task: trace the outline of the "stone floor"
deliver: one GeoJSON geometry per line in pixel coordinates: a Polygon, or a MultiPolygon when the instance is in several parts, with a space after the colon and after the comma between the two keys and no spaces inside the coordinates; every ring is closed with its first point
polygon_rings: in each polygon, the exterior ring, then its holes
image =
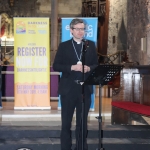
{"type": "MultiPolygon", "coordinates": [[[[55,126],[55,125],[57,126],[61,124],[60,119],[61,121],[61,115],[60,113],[61,111],[57,109],[58,104],[57,101],[51,101],[51,110],[14,110],[14,104],[13,100],[8,100],[10,101],[4,101],[2,104],[3,108],[0,111],[0,123],[1,125],[12,126],[55,126]]],[[[103,124],[110,124],[111,114],[111,98],[104,98],[103,96],[102,101],[102,114],[103,124]]],[[[90,111],[89,114],[88,125],[92,126],[97,124],[98,126],[98,122],[96,118],[95,117],[99,116],[99,97],[96,97],[95,104],[95,109],[94,111],[90,111]]],[[[73,119],[73,124],[75,124],[75,115],[73,119]]]]}
{"type": "MultiPolygon", "coordinates": [[[[61,124],[61,112],[62,111],[58,110],[58,102],[56,101],[51,101],[50,106],[51,104],[51,110],[14,110],[14,104],[13,100],[6,100],[8,101],[3,101],[2,105],[3,107],[4,108],[0,109],[0,125],[3,126],[60,126],[61,124]]],[[[102,99],[102,124],[105,125],[110,125],[111,123],[111,100],[113,99],[104,97],[102,99]]],[[[98,121],[95,117],[99,116],[99,98],[100,97],[96,96],[95,103],[95,110],[89,112],[88,122],[88,126],[92,127],[93,126],[98,126],[98,121]]],[[[150,118],[146,117],[144,118],[150,125],[150,118]]],[[[133,125],[140,125],[142,124],[135,121],[134,120],[133,125]]],[[[75,125],[75,115],[72,122],[73,125],[75,125]]]]}
{"type": "MultiPolygon", "coordinates": [[[[60,140],[57,136],[57,138],[50,137],[50,135],[54,136],[55,131],[55,136],[60,134],[61,122],[61,117],[60,110],[57,109],[58,104],[57,101],[51,101],[51,110],[14,110],[14,104],[13,100],[9,101],[4,101],[2,105],[3,107],[0,111],[0,133],[1,137],[0,142],[0,150],[13,150],[26,149],[28,148],[34,150],[60,150],[60,140]]],[[[111,125],[111,98],[106,98],[102,97],[102,125],[103,133],[102,144],[104,149],[111,150],[132,150],[134,149],[139,150],[143,149],[145,150],[149,150],[150,144],[149,133],[149,127],[141,125],[147,129],[143,130],[137,130],[138,126],[121,126],[111,125]],[[134,129],[128,132],[128,130],[129,127],[134,129]],[[126,129],[121,129],[120,127],[124,128],[126,129]]],[[[89,132],[89,137],[87,141],[89,149],[92,150],[98,149],[99,139],[98,140],[99,134],[98,135],[99,126],[99,122],[95,117],[99,116],[99,97],[96,97],[95,104],[95,110],[89,112],[88,126],[89,132]]],[[[72,124],[72,128],[74,132],[75,126],[75,115],[72,124]]],[[[73,146],[75,146],[75,139],[73,139],[73,146]]],[[[138,125],[138,122],[134,122],[135,125],[138,125]]]]}

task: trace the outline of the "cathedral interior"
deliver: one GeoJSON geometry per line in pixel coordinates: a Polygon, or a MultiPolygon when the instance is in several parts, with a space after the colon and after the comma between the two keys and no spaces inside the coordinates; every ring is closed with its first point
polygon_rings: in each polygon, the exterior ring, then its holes
{"type": "MultiPolygon", "coordinates": [[[[117,73],[109,84],[104,86],[102,89],[102,95],[100,95],[99,86],[96,86],[95,91],[95,110],[90,112],[90,117],[88,124],[90,128],[90,136],[89,145],[92,150],[96,149],[98,141],[97,137],[95,137],[98,131],[95,127],[98,127],[97,121],[94,120],[98,114],[100,109],[99,102],[99,95],[102,96],[102,113],[103,119],[102,123],[103,129],[103,145],[108,150],[118,149],[123,150],[141,149],[148,150],[150,145],[150,127],[149,129],[150,121],[150,91],[150,42],[148,42],[150,37],[150,0],[68,0],[70,1],[62,0],[0,0],[0,43],[1,65],[2,70],[1,74],[2,84],[2,90],[1,94],[2,98],[2,104],[0,112],[0,123],[2,127],[0,133],[5,140],[9,137],[4,136],[3,130],[9,130],[4,126],[23,126],[19,129],[15,128],[10,129],[12,133],[15,131],[19,136],[16,138],[14,133],[13,137],[17,139],[22,138],[21,133],[27,138],[27,136],[20,131],[23,130],[35,133],[30,137],[31,141],[25,142],[26,144],[20,142],[22,146],[26,146],[31,142],[31,148],[34,150],[35,146],[39,150],[48,150],[49,148],[57,149],[60,144],[58,140],[60,132],[60,112],[57,107],[58,105],[58,96],[57,91],[51,91],[52,94],[50,99],[52,109],[49,111],[34,111],[34,113],[30,111],[16,111],[13,109],[14,101],[14,35],[14,18],[40,18],[45,17],[50,19],[50,42],[50,65],[52,70],[53,63],[62,35],[62,18],[67,18],[72,17],[76,18],[80,17],[91,18],[93,17],[98,19],[97,38],[96,46],[99,65],[119,65],[123,66],[123,69],[117,73]],[[35,136],[40,127],[41,127],[45,134],[40,133],[37,142],[35,136]],[[45,133],[49,131],[50,127],[50,147],[48,145],[49,136],[45,133]],[[54,136],[52,127],[56,128],[56,136],[54,136]],[[32,129],[25,128],[24,125],[33,127],[32,129]],[[37,146],[38,142],[43,146],[42,148],[37,146]],[[45,143],[41,138],[45,139],[45,143]]],[[[55,87],[58,86],[60,74],[52,71],[52,75],[56,75],[51,78],[51,87],[55,87]]],[[[5,147],[5,142],[0,140],[0,149],[7,150],[12,147],[12,143],[8,139],[8,147],[5,147]]],[[[11,150],[19,150],[17,146],[13,146],[16,148],[11,150]]],[[[13,138],[12,142],[16,142],[13,138]]]]}

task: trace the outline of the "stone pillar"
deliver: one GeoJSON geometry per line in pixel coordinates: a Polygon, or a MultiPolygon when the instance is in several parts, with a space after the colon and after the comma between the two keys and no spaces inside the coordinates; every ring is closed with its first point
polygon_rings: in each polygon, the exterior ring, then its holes
{"type": "Polygon", "coordinates": [[[50,23],[51,21],[51,26],[50,30],[51,28],[51,33],[50,33],[51,35],[50,39],[51,43],[50,44],[50,49],[51,50],[50,54],[51,52],[50,57],[51,55],[50,60],[50,65],[54,64],[53,63],[57,48],[58,48],[58,0],[51,0],[51,18],[50,23]]]}

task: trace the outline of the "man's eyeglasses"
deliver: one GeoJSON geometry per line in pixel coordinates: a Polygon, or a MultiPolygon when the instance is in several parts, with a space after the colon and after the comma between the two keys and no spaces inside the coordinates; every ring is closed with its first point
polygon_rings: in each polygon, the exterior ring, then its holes
{"type": "Polygon", "coordinates": [[[85,31],[85,28],[71,28],[74,29],[77,31],[85,31]]]}

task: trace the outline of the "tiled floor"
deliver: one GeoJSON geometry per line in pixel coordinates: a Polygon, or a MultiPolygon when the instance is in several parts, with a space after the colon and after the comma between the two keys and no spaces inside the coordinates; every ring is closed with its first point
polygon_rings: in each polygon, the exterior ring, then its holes
{"type": "MultiPolygon", "coordinates": [[[[51,101],[51,110],[14,110],[14,102],[12,101],[6,101],[2,103],[3,108],[0,111],[0,119],[1,125],[20,126],[51,126],[60,125],[61,116],[60,114],[60,110],[57,110],[58,103],[56,102],[58,101],[51,101]]],[[[111,98],[104,98],[103,96],[102,101],[102,117],[104,125],[105,123],[110,124],[111,112],[111,98]]],[[[97,124],[98,122],[96,118],[99,114],[99,97],[96,97],[95,104],[95,110],[89,112],[89,122],[88,120],[89,125],[92,124],[97,124]]],[[[75,118],[74,116],[73,125],[74,123],[75,118]]]]}

